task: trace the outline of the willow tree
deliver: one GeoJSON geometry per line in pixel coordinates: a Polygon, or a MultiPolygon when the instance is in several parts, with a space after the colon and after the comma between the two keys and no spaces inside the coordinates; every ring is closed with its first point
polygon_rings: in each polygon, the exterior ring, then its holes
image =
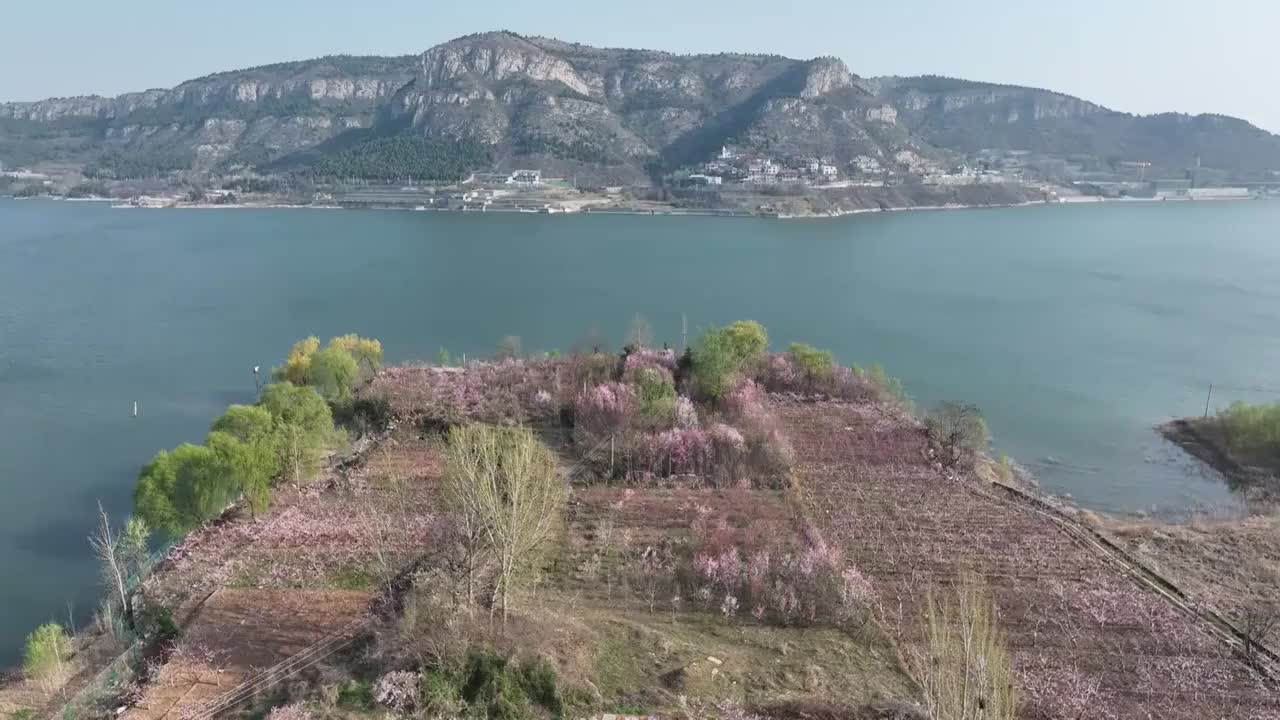
{"type": "Polygon", "coordinates": [[[567,497],[567,488],[548,449],[526,428],[501,428],[483,425],[467,425],[450,430],[445,453],[446,463],[445,486],[448,499],[460,517],[465,532],[468,527],[476,530],[476,536],[495,557],[498,565],[498,579],[493,592],[491,610],[501,604],[503,624],[507,621],[512,589],[521,573],[529,567],[560,521],[567,497]]]}
{"type": "Polygon", "coordinates": [[[303,475],[317,467],[327,451],[334,437],[332,414],[324,400],[313,388],[297,386],[287,382],[269,384],[263,391],[261,405],[275,419],[277,431],[277,449],[281,472],[292,475],[295,482],[301,481],[303,475]]]}

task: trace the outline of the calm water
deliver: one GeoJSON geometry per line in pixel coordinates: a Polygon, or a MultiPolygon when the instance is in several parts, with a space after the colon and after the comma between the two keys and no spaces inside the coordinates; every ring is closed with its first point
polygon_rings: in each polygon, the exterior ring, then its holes
{"type": "MultiPolygon", "coordinates": [[[[694,327],[751,317],[767,324],[777,346],[799,339],[834,349],[844,362],[882,362],[922,404],[957,398],[977,402],[987,414],[999,448],[1031,466],[1045,488],[1107,510],[1137,510],[1223,502],[1226,491],[1157,437],[1150,426],[1170,416],[1201,412],[1208,382],[1239,388],[1269,385],[1280,348],[1280,203],[1097,206],[906,214],[806,222],[691,218],[514,216],[320,211],[121,211],[94,204],[0,201],[0,664],[14,660],[21,638],[36,622],[66,615],[68,602],[82,618],[98,593],[85,541],[98,500],[119,517],[127,512],[136,469],[159,448],[201,439],[210,419],[229,403],[252,400],[251,366],[278,363],[294,338],[356,332],[381,338],[392,361],[433,358],[441,346],[475,355],[491,352],[501,335],[521,335],[526,350],[568,348],[595,329],[619,340],[636,311],[649,317],[659,338],[677,342],[682,311],[694,327]]],[[[1275,399],[1271,394],[1233,390],[1215,393],[1215,404],[1239,397],[1275,399]]]]}

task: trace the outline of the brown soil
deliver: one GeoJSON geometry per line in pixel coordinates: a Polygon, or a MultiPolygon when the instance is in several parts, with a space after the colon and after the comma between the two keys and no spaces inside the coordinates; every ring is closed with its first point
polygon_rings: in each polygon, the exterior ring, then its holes
{"type": "Polygon", "coordinates": [[[179,645],[138,704],[123,715],[126,720],[176,720],[192,709],[203,706],[263,669],[280,662],[322,639],[352,627],[366,617],[373,595],[367,592],[345,591],[257,590],[220,590],[212,595],[201,607],[188,627],[179,645]]]}

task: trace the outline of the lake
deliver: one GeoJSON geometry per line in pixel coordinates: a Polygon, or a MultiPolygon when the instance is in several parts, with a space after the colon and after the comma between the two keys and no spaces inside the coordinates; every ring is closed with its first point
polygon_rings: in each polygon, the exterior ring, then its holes
{"type": "Polygon", "coordinates": [[[648,317],[659,339],[679,344],[682,312],[692,330],[747,317],[766,324],[778,349],[795,339],[830,348],[846,363],[882,363],[923,406],[950,399],[976,402],[988,416],[996,447],[1031,468],[1046,491],[1070,494],[1083,505],[1113,511],[1174,510],[1229,501],[1221,483],[1156,435],[1151,426],[1171,416],[1202,413],[1209,383],[1217,384],[1212,404],[1280,398],[1269,374],[1280,360],[1280,202],[1121,204],[867,215],[835,220],[791,221],[681,217],[536,216],[299,210],[117,210],[94,202],[0,201],[0,666],[15,661],[24,635],[41,620],[88,617],[99,591],[87,543],[98,501],[118,519],[127,514],[136,470],[159,449],[200,438],[225,405],[254,398],[252,367],[278,364],[294,339],[354,332],[382,339],[390,362],[434,358],[441,347],[475,357],[492,353],[502,335],[519,335],[526,351],[570,348],[596,331],[620,342],[634,313],[648,317]]]}

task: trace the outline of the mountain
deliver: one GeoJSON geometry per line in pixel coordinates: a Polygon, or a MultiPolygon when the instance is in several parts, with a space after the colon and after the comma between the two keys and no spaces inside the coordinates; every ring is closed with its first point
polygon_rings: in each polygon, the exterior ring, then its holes
{"type": "Polygon", "coordinates": [[[936,77],[885,78],[871,80],[870,88],[899,110],[899,119],[913,135],[932,145],[966,153],[988,148],[1025,150],[1063,156],[1092,156],[1104,161],[1146,161],[1165,171],[1185,169],[1196,164],[1198,158],[1206,166],[1232,171],[1240,177],[1261,175],[1280,168],[1280,137],[1234,117],[1206,114],[1194,116],[1175,113],[1140,116],[1113,111],[1081,99],[1045,90],[936,77]]]}
{"type": "Polygon", "coordinates": [[[1093,156],[1101,162],[1144,161],[1176,171],[1200,161],[1248,178],[1280,167],[1280,138],[1239,120],[1220,116],[1132,116],[1049,91],[933,77],[862,79],[835,58],[798,60],[766,55],[682,55],[646,50],[608,49],[495,31],[456,39],[411,57],[332,57],[215,74],[165,90],[150,90],[114,98],[88,97],[0,104],[0,163],[20,166],[42,161],[85,164],[92,174],[110,177],[152,175],[177,170],[218,171],[312,168],[331,173],[377,174],[383,159],[391,159],[389,173],[454,175],[457,171],[528,166],[613,181],[638,181],[658,172],[706,161],[725,143],[782,157],[820,155],[845,163],[862,154],[889,161],[901,150],[938,161],[987,148],[1026,150],[1064,156],[1093,156]],[[408,171],[395,162],[400,157],[418,158],[408,171]]]}

